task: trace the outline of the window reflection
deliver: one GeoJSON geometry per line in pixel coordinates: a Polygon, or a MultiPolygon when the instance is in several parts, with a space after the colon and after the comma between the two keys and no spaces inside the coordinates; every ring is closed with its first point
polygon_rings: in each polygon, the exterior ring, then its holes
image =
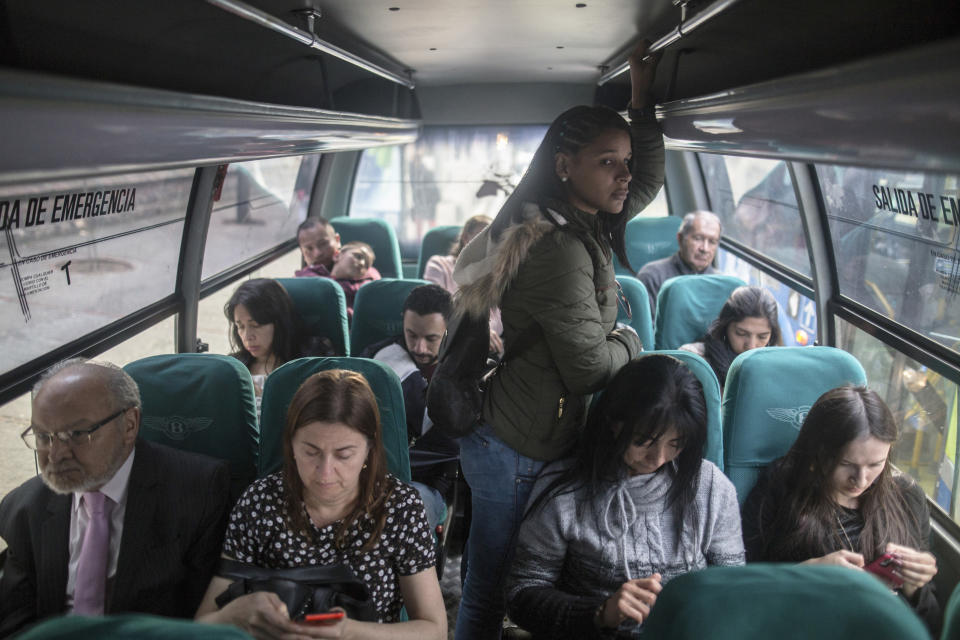
{"type": "Polygon", "coordinates": [[[882,314],[955,350],[960,346],[960,320],[958,298],[960,290],[960,252],[957,247],[960,236],[960,208],[958,204],[958,177],[954,175],[901,172],[818,165],[817,170],[826,207],[835,252],[841,293],[882,314]]]}
{"type": "Polygon", "coordinates": [[[711,208],[723,221],[723,234],[806,276],[811,274],[809,259],[801,220],[793,186],[787,166],[783,161],[704,154],[699,154],[711,208]]]}
{"type": "Polygon", "coordinates": [[[320,155],[311,155],[260,160],[229,165],[219,200],[214,203],[205,249],[202,277],[206,279],[295,237],[297,227],[307,216],[310,195],[320,159],[320,155]]]}
{"type": "Polygon", "coordinates": [[[458,225],[477,213],[494,217],[527,167],[546,130],[544,126],[481,126],[477,127],[426,127],[416,143],[403,146],[364,150],[359,164],[350,211],[350,216],[383,218],[396,229],[402,257],[417,258],[422,236],[430,229],[439,225],[458,225]]]}
{"type": "Polygon", "coordinates": [[[951,381],[881,342],[847,322],[838,320],[839,346],[857,357],[866,371],[869,386],[883,397],[893,413],[901,432],[900,439],[891,452],[891,460],[900,469],[908,473],[918,481],[928,496],[955,519],[959,521],[956,495],[958,488],[956,468],[957,460],[957,385],[951,381]]]}

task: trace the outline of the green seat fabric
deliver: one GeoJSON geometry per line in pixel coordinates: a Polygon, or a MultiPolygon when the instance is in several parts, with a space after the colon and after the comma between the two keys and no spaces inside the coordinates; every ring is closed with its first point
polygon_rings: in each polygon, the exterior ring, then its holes
{"type": "Polygon", "coordinates": [[[305,331],[311,336],[325,337],[331,340],[338,355],[350,355],[350,346],[346,300],[342,287],[333,279],[318,277],[304,277],[300,278],[280,278],[276,280],[286,289],[303,321],[305,331]]]}
{"type": "Polygon", "coordinates": [[[269,375],[264,386],[262,405],[260,450],[259,455],[259,478],[281,469],[283,464],[283,435],[288,407],[297,390],[308,377],[318,372],[333,369],[345,369],[355,371],[363,375],[370,385],[377,399],[383,433],[382,437],[389,471],[403,481],[409,482],[411,478],[405,412],[400,380],[390,367],[381,362],[363,358],[341,357],[337,358],[303,358],[287,362],[269,375]]]}
{"type": "Polygon", "coordinates": [[[411,291],[418,286],[430,283],[424,280],[410,280],[385,278],[364,284],[358,291],[354,303],[354,312],[350,340],[352,354],[359,355],[369,346],[379,341],[402,334],[402,309],[405,301],[411,291]]]}
{"type": "Polygon", "coordinates": [[[960,583],[954,589],[950,598],[945,608],[944,615],[943,628],[940,636],[940,640],[960,640],[960,583]]]}
{"type": "Polygon", "coordinates": [[[617,321],[630,325],[637,333],[641,341],[644,350],[651,350],[655,349],[652,315],[649,305],[649,296],[644,284],[634,277],[629,275],[617,275],[616,279],[620,286],[622,294],[629,304],[632,317],[628,317],[626,310],[623,305],[619,305],[617,321]]]}
{"type": "Polygon", "coordinates": [[[418,267],[417,278],[422,278],[424,273],[426,264],[433,255],[449,255],[451,247],[459,235],[462,227],[459,225],[443,225],[432,228],[425,233],[422,240],[420,249],[418,267]]]}
{"type": "Polygon", "coordinates": [[[722,417],[721,410],[721,391],[718,380],[712,368],[703,358],[691,352],[676,350],[658,350],[650,353],[671,356],[680,360],[694,373],[702,385],[708,413],[707,428],[707,440],[704,451],[704,458],[714,463],[719,469],[724,470],[722,417]]]}
{"type": "Polygon", "coordinates": [[[666,280],[661,287],[657,299],[655,334],[655,344],[658,349],[676,349],[685,344],[697,341],[702,338],[709,326],[717,316],[733,290],[747,284],[738,278],[724,275],[683,275],[666,280]]]}
{"type": "Polygon", "coordinates": [[[230,467],[232,497],[236,499],[256,477],[260,435],[253,384],[248,369],[234,357],[212,354],[188,354],[153,355],[130,363],[123,368],[138,383],[142,401],[140,438],[227,461],[230,467]]]}
{"type": "Polygon", "coordinates": [[[859,638],[874,640],[921,640],[930,637],[924,626],[909,606],[896,597],[875,576],[843,567],[756,563],[737,567],[713,567],[685,574],[670,581],[659,595],[643,631],[644,640],[741,640],[751,638],[785,640],[791,639],[848,640],[859,638]]]}
{"type": "Polygon", "coordinates": [[[251,640],[251,636],[237,627],[222,625],[202,624],[187,620],[140,614],[123,614],[96,617],[70,616],[52,618],[32,627],[29,631],[17,637],[24,640],[74,640],[78,638],[107,640],[251,640]]]}
{"type": "Polygon", "coordinates": [[[848,383],[866,385],[866,375],[862,366],[852,355],[834,347],[766,347],[745,352],[736,357],[729,369],[722,402],[723,448],[725,459],[724,470],[735,486],[742,506],[763,467],[786,453],[795,440],[810,408],[823,393],[848,383]]]}
{"type": "Polygon", "coordinates": [[[669,256],[678,250],[678,244],[676,235],[683,219],[675,216],[645,218],[635,217],[626,224],[625,239],[627,256],[631,262],[632,272],[614,256],[616,275],[635,275],[646,263],[669,256]]]}
{"type": "Polygon", "coordinates": [[[342,245],[354,241],[360,241],[368,244],[372,247],[375,254],[374,265],[383,278],[398,278],[402,276],[401,258],[398,241],[394,229],[383,220],[372,218],[355,218],[342,216],[332,218],[330,222],[340,237],[342,245]]]}

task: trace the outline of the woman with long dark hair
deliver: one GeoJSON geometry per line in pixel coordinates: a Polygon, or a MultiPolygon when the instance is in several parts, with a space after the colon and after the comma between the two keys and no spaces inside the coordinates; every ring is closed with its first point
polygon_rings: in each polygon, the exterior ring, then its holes
{"type": "Polygon", "coordinates": [[[234,351],[230,355],[241,361],[249,370],[253,378],[258,404],[266,377],[274,370],[287,361],[309,355],[333,355],[332,344],[326,338],[308,338],[303,335],[300,316],[286,290],[275,280],[267,278],[255,278],[242,283],[234,292],[224,307],[224,313],[229,322],[229,338],[234,351]]]}
{"type": "Polygon", "coordinates": [[[887,553],[894,555],[896,571],[903,582],[897,591],[910,603],[933,629],[939,626],[939,611],[930,581],[937,572],[935,557],[927,551],[930,531],[929,512],[923,491],[912,478],[893,469],[887,457],[899,434],[894,418],[879,395],[865,387],[843,386],[827,392],[812,406],[793,445],[784,457],[772,463],[752,491],[743,507],[744,542],[750,561],[788,561],[838,565],[860,570],[887,553]]]}
{"type": "Polygon", "coordinates": [[[462,250],[453,275],[460,286],[456,311],[480,319],[499,306],[504,326],[505,363],[487,385],[480,429],[460,440],[462,469],[472,492],[472,519],[467,545],[467,563],[456,636],[459,640],[499,638],[504,610],[503,586],[518,528],[533,481],[544,464],[571,452],[586,418],[587,399],[642,349],[638,336],[629,328],[615,328],[618,302],[612,254],[628,265],[624,240],[626,222],[653,200],[663,183],[663,140],[647,93],[653,79],[655,63],[643,61],[647,45],[641,45],[630,58],[632,93],[629,125],[616,111],[603,107],[575,107],[560,115],[549,128],[524,177],[492,223],[462,250]]]}
{"type": "Polygon", "coordinates": [[[742,286],[733,291],[701,341],[682,345],[680,349],[693,352],[705,358],[715,372],[722,390],[731,363],[737,356],[746,351],[767,346],[782,345],[782,337],[778,319],[778,306],[772,294],[764,288],[755,286],[742,286]]]}
{"type": "Polygon", "coordinates": [[[219,609],[215,600],[230,587],[230,580],[217,576],[212,580],[196,616],[202,621],[237,625],[259,639],[284,637],[427,638],[446,638],[446,617],[435,569],[434,540],[417,492],[387,472],[377,400],[362,374],[343,370],[328,370],[309,377],[291,400],[283,436],[284,469],[258,480],[245,491],[232,511],[223,546],[223,557],[270,570],[343,564],[364,582],[372,598],[378,621],[397,624],[386,625],[347,619],[317,628],[292,619],[279,597],[271,592],[257,592],[240,596],[219,609]],[[401,623],[401,609],[406,606],[410,621],[401,623]]]}
{"type": "Polygon", "coordinates": [[[618,628],[620,633],[632,632],[648,615],[663,584],[680,574],[714,565],[736,565],[744,563],[738,504],[734,487],[715,465],[702,459],[706,438],[707,409],[701,385],[693,373],[677,359],[662,355],[651,355],[631,361],[613,378],[590,416],[575,460],[556,463],[557,473],[548,466],[534,490],[536,497],[522,525],[507,591],[511,619],[539,638],[590,638],[618,628]]]}

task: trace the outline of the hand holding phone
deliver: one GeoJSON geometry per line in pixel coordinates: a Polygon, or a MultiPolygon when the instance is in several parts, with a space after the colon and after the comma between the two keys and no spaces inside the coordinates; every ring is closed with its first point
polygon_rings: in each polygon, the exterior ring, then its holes
{"type": "Polygon", "coordinates": [[[330,611],[330,612],[315,614],[306,614],[300,622],[303,624],[314,625],[326,625],[333,624],[341,620],[345,617],[345,613],[342,611],[330,611]]]}
{"type": "Polygon", "coordinates": [[[874,574],[881,578],[888,583],[895,589],[901,588],[904,582],[902,577],[899,573],[901,562],[899,556],[891,553],[885,553],[866,566],[865,570],[874,574]]]}

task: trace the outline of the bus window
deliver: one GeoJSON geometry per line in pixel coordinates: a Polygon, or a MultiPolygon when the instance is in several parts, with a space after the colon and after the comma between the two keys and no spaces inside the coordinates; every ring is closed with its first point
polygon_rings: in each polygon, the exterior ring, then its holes
{"type": "Polygon", "coordinates": [[[228,168],[219,200],[214,203],[207,235],[202,274],[204,280],[295,237],[297,226],[307,217],[307,208],[319,161],[320,155],[313,155],[270,159],[231,164],[228,168]]]}
{"type": "Polygon", "coordinates": [[[784,346],[806,346],[813,345],[817,339],[817,327],[816,304],[813,300],[760,270],[731,252],[725,250],[721,247],[717,254],[717,265],[721,273],[738,277],[749,285],[764,287],[772,293],[778,304],[778,317],[784,346]]]}
{"type": "Polygon", "coordinates": [[[13,186],[0,188],[0,225],[6,238],[0,264],[0,324],[5,330],[4,348],[0,354],[0,374],[174,294],[185,218],[194,172],[191,168],[41,183],[25,187],[13,186]]]}
{"type": "Polygon", "coordinates": [[[705,154],[698,154],[705,181],[711,208],[722,220],[724,235],[807,277],[811,276],[810,261],[794,190],[788,169],[783,161],[705,154]]]}
{"type": "MultiPolygon", "coordinates": [[[[19,435],[29,426],[31,409],[31,398],[28,392],[8,402],[0,407],[0,459],[4,460],[0,468],[0,499],[36,473],[34,453],[25,446],[19,435]]],[[[148,356],[173,353],[175,349],[174,338],[174,329],[175,317],[171,316],[99,355],[95,359],[110,362],[119,366],[123,366],[135,360],[148,356]]]]}
{"type": "MultiPolygon", "coordinates": [[[[26,393],[0,406],[0,459],[4,460],[0,468],[0,501],[9,492],[36,474],[35,456],[33,451],[26,447],[20,435],[30,424],[30,394],[26,393]]],[[[0,537],[0,551],[7,545],[0,537]]]]}
{"type": "Polygon", "coordinates": [[[900,469],[907,472],[919,482],[928,496],[960,523],[956,496],[958,488],[956,469],[957,459],[957,385],[876,339],[848,322],[838,319],[839,346],[854,355],[864,365],[869,386],[883,397],[890,408],[901,430],[900,440],[891,453],[891,460],[900,469]]]}
{"type": "Polygon", "coordinates": [[[644,218],[661,217],[665,217],[669,215],[669,208],[666,193],[667,189],[666,184],[658,193],[652,202],[636,216],[644,218]]]}
{"type": "MultiPolygon", "coordinates": [[[[229,343],[228,322],[223,312],[223,308],[235,290],[241,285],[244,280],[237,280],[201,299],[198,306],[197,334],[199,339],[208,345],[209,353],[228,354],[232,351],[229,343]]],[[[295,271],[301,268],[301,253],[298,247],[247,275],[246,278],[292,278],[295,271]]]]}
{"type": "Polygon", "coordinates": [[[361,156],[350,207],[350,216],[383,218],[396,229],[403,259],[417,259],[423,233],[435,226],[461,224],[472,215],[483,214],[494,217],[526,169],[546,130],[543,126],[429,127],[424,128],[416,143],[401,146],[365,150],[361,156]]]}
{"type": "Polygon", "coordinates": [[[960,345],[960,320],[958,298],[960,291],[960,252],[957,248],[960,230],[960,195],[958,191],[958,176],[915,172],[901,172],[833,166],[818,166],[817,171],[826,208],[837,264],[840,293],[879,313],[956,351],[960,345]]]}

